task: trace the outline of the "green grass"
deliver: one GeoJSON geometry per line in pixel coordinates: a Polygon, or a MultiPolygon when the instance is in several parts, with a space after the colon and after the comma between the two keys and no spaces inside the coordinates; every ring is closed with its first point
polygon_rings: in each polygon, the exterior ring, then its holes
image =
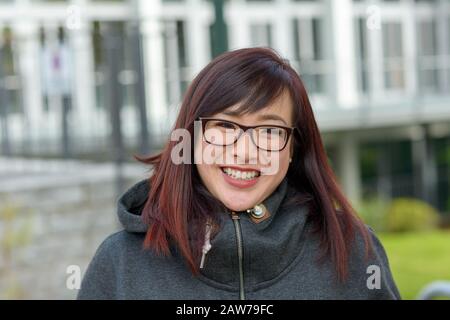
{"type": "Polygon", "coordinates": [[[377,234],[386,250],[393,276],[403,299],[415,299],[422,288],[431,281],[440,280],[445,280],[450,281],[450,231],[439,230],[439,231],[407,233],[377,233],[377,234]]]}

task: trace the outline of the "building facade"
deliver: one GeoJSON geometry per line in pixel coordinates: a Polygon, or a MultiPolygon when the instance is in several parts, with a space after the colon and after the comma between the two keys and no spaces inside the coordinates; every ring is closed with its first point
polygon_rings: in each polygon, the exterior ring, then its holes
{"type": "MultiPolygon", "coordinates": [[[[443,211],[450,212],[450,0],[227,0],[224,5],[224,17],[227,24],[229,50],[252,46],[270,46],[290,61],[304,79],[332,163],[346,192],[354,202],[373,194],[387,197],[410,196],[422,198],[443,211]]],[[[111,103],[120,99],[120,129],[125,147],[135,147],[141,130],[137,98],[139,74],[136,70],[136,47],[142,58],[142,68],[145,79],[144,94],[149,133],[156,148],[163,143],[174,121],[183,93],[192,79],[212,58],[211,26],[215,20],[212,0],[140,0],[130,1],[70,0],[64,1],[0,0],[0,141],[3,154],[38,155],[58,154],[69,145],[72,155],[109,152],[112,130],[111,103]],[[111,61],[119,61],[114,87],[119,89],[111,102],[110,71],[111,61]],[[133,41],[133,31],[139,21],[140,47],[133,41]],[[117,36],[116,47],[107,39],[112,34],[117,36]]]]}

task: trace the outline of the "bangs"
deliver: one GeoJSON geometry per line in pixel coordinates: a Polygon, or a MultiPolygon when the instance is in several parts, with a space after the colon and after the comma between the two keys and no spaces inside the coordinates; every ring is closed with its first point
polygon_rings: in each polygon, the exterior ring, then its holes
{"type": "Polygon", "coordinates": [[[233,114],[240,115],[250,113],[254,113],[266,107],[276,101],[279,96],[287,89],[289,90],[289,84],[286,80],[286,76],[283,77],[284,70],[282,70],[281,66],[273,66],[271,70],[263,72],[262,74],[249,79],[246,85],[241,88],[236,96],[238,100],[233,104],[240,104],[234,111],[233,109],[233,114]]]}
{"type": "Polygon", "coordinates": [[[199,109],[201,116],[210,116],[214,114],[222,112],[232,106],[238,105],[232,110],[226,111],[237,116],[250,113],[254,113],[263,109],[274,102],[282,95],[285,90],[288,90],[292,98],[291,90],[292,82],[289,74],[284,65],[266,57],[254,57],[250,61],[244,60],[240,61],[235,57],[231,65],[224,69],[214,81],[214,84],[210,85],[207,96],[199,109]]]}

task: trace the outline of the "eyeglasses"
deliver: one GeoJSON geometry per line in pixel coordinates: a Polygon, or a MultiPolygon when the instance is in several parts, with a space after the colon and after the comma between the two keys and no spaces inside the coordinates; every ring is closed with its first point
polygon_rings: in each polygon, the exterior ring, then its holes
{"type": "Polygon", "coordinates": [[[251,140],[258,148],[267,151],[282,151],[286,146],[290,136],[295,128],[276,125],[268,125],[246,126],[230,121],[221,119],[202,117],[197,118],[202,122],[202,130],[205,141],[210,144],[218,146],[226,146],[235,144],[245,131],[251,129],[251,140]]]}

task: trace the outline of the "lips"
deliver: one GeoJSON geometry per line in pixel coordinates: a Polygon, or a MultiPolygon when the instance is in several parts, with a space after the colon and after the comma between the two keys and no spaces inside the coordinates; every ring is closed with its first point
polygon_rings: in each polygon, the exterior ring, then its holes
{"type": "Polygon", "coordinates": [[[252,186],[257,183],[261,173],[258,169],[252,168],[244,168],[232,166],[224,166],[220,168],[224,177],[224,180],[229,184],[235,187],[242,188],[247,188],[252,186]]]}
{"type": "Polygon", "coordinates": [[[229,167],[223,166],[225,167],[221,167],[222,172],[223,172],[231,177],[235,179],[241,180],[245,180],[254,178],[259,176],[260,175],[260,171],[256,169],[242,168],[233,167],[229,167]]]}

